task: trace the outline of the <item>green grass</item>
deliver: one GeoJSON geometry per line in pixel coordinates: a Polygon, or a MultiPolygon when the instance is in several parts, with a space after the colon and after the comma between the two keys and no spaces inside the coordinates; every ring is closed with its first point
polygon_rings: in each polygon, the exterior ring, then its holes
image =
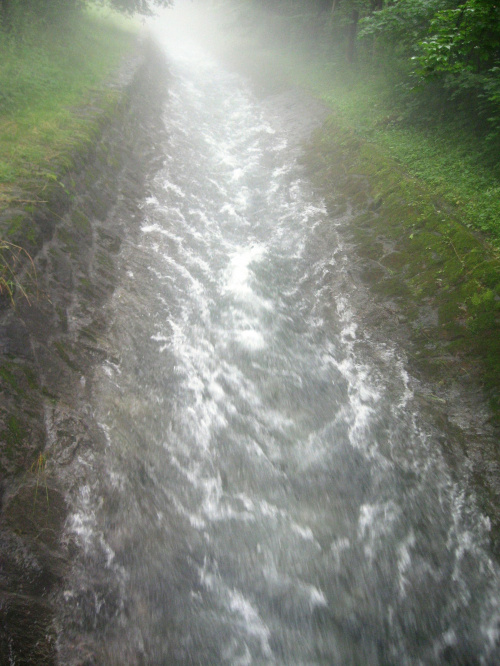
{"type": "Polygon", "coordinates": [[[38,290],[37,285],[36,272],[33,260],[27,251],[19,246],[0,239],[0,302],[7,299],[14,305],[14,297],[20,294],[29,302],[31,301],[25,288],[19,281],[17,277],[17,273],[20,266],[28,264],[29,268],[25,277],[25,282],[29,281],[34,290],[30,289],[36,294],[38,290]]]}
{"type": "Polygon", "coordinates": [[[46,27],[40,26],[26,26],[22,32],[14,37],[0,31],[0,208],[13,203],[30,204],[30,200],[16,199],[19,189],[27,189],[34,182],[57,180],[60,169],[70,165],[71,148],[80,143],[91,141],[89,126],[93,110],[112,104],[116,94],[104,85],[125,54],[131,49],[137,27],[132,22],[94,9],[71,16],[63,24],[46,27]]]}

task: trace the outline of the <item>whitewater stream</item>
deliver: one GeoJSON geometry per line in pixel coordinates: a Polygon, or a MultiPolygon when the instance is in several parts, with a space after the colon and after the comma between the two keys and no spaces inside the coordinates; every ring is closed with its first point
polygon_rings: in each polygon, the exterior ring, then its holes
{"type": "Polygon", "coordinates": [[[449,436],[419,412],[414,380],[406,373],[403,353],[373,339],[356,324],[356,285],[348,278],[351,255],[339,232],[347,218],[331,216],[300,165],[300,143],[286,114],[286,93],[276,101],[256,97],[246,82],[195,46],[172,38],[165,46],[169,72],[163,118],[165,130],[157,139],[161,160],[152,166],[140,211],[138,242],[124,243],[120,257],[121,281],[108,306],[111,324],[105,343],[111,355],[95,372],[92,410],[106,437],[106,447],[82,451],[73,464],[75,484],[65,537],[73,542],[72,569],[65,584],[59,619],[60,664],[170,665],[275,664],[492,664],[500,661],[500,581],[498,564],[488,554],[488,520],[480,514],[460,475],[449,469],[441,442],[449,436]]]}

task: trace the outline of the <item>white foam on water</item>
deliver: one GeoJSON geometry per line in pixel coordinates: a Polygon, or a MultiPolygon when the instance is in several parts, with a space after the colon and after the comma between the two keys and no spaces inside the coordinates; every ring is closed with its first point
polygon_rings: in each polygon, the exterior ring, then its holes
{"type": "Polygon", "coordinates": [[[163,181],[163,186],[164,190],[173,192],[176,196],[183,198],[185,198],[186,195],[184,191],[176,184],[167,180],[163,181]]]}
{"type": "Polygon", "coordinates": [[[247,644],[245,642],[241,647],[239,644],[234,638],[229,645],[222,650],[222,658],[235,666],[250,666],[253,662],[250,650],[247,644]],[[244,649],[244,654],[240,654],[242,647],[244,649]]]}
{"type": "Polygon", "coordinates": [[[266,346],[265,338],[261,332],[251,329],[244,330],[236,330],[236,339],[240,345],[250,351],[259,351],[265,348],[266,346]]]}
{"type": "Polygon", "coordinates": [[[192,512],[185,508],[175,493],[169,492],[168,494],[169,498],[177,512],[186,518],[189,522],[192,527],[197,530],[202,530],[206,529],[207,524],[205,520],[196,512],[192,512]]]}
{"type": "Polygon", "coordinates": [[[344,343],[348,340],[355,340],[356,338],[357,324],[351,321],[348,325],[343,327],[340,334],[344,343]]]}
{"type": "Polygon", "coordinates": [[[318,607],[325,607],[328,605],[327,600],[323,592],[319,589],[313,586],[307,586],[308,592],[309,592],[310,604],[311,609],[318,607]]]}
{"type": "Polygon", "coordinates": [[[317,607],[327,607],[328,603],[327,599],[323,591],[315,585],[305,582],[298,576],[293,577],[279,570],[279,569],[274,561],[270,561],[264,568],[263,573],[266,583],[272,591],[275,590],[289,598],[296,604],[303,607],[306,606],[310,613],[317,607]]]}
{"type": "MultiPolygon", "coordinates": [[[[81,546],[86,554],[93,554],[97,551],[104,555],[106,566],[110,567],[115,558],[115,553],[106,540],[103,533],[98,526],[97,514],[101,508],[102,500],[95,504],[95,489],[90,487],[87,483],[80,486],[73,511],[69,516],[66,522],[66,532],[76,537],[81,546]]],[[[85,461],[86,466],[90,464],[89,461],[85,461]]]]}
{"type": "MultiPolygon", "coordinates": [[[[288,148],[288,143],[287,139],[283,137],[279,141],[275,142],[271,148],[274,152],[282,152],[288,148]]],[[[270,130],[271,135],[272,134],[276,134],[275,130],[270,130]]]]}
{"type": "Polygon", "coordinates": [[[392,535],[395,523],[400,514],[400,510],[392,500],[380,503],[365,503],[360,506],[358,521],[358,537],[363,544],[365,555],[369,561],[372,561],[376,555],[378,550],[384,543],[388,535],[392,535]]]}
{"type": "Polygon", "coordinates": [[[500,641],[500,600],[498,595],[495,590],[491,590],[488,595],[488,604],[481,609],[481,632],[487,642],[488,648],[486,656],[481,658],[481,664],[486,664],[492,663],[490,655],[495,655],[500,641]]]}
{"type": "Polygon", "coordinates": [[[78,509],[71,514],[68,521],[68,528],[71,533],[77,535],[86,552],[92,548],[95,536],[96,517],[95,516],[95,508],[92,501],[93,497],[91,489],[87,484],[80,487],[78,495],[78,509]]]}
{"type": "Polygon", "coordinates": [[[145,234],[154,233],[152,232],[161,233],[165,233],[165,231],[158,223],[154,222],[155,223],[145,224],[141,226],[141,231],[145,234]]]}
{"type": "Polygon", "coordinates": [[[305,439],[302,439],[297,442],[293,454],[297,467],[304,473],[325,463],[325,459],[327,459],[332,448],[332,443],[328,434],[332,425],[339,421],[344,417],[348,418],[349,414],[345,408],[341,408],[339,412],[333,416],[332,420],[327,422],[323,427],[311,432],[305,439]]]}
{"type": "Polygon", "coordinates": [[[330,548],[335,564],[334,568],[338,572],[342,570],[342,559],[344,555],[351,547],[351,540],[347,537],[338,537],[331,542],[330,548]]]}
{"type": "Polygon", "coordinates": [[[228,195],[228,192],[226,187],[218,181],[211,178],[209,178],[208,181],[211,185],[213,185],[222,197],[223,199],[227,199],[228,195]]]}
{"type": "MultiPolygon", "coordinates": [[[[246,89],[214,81],[214,61],[180,43],[180,59],[172,61],[171,92],[164,118],[169,133],[164,166],[151,181],[152,194],[144,198],[141,252],[150,259],[145,288],[156,292],[148,307],[137,308],[144,325],[128,329],[128,312],[116,316],[126,335],[115,334],[117,345],[137,330],[147,342],[143,359],[137,338],[118,369],[104,364],[97,380],[111,393],[98,417],[108,423],[104,491],[84,484],[74,498],[74,510],[67,527],[100,566],[117,567],[116,559],[132,562],[133,595],[146,599],[139,587],[155,586],[160,568],[180,600],[195,600],[172,623],[172,632],[186,647],[193,636],[206,641],[202,627],[211,623],[210,647],[231,664],[274,663],[312,663],[318,658],[315,609],[338,603],[334,611],[343,619],[345,598],[349,597],[358,618],[374,624],[353,649],[360,651],[375,637],[383,645],[387,621],[394,637],[394,661],[409,659],[401,614],[408,604],[419,604],[414,567],[432,577],[433,550],[428,556],[420,531],[412,529],[408,503],[420,510],[426,487],[436,493],[430,520],[442,520],[449,530],[445,549],[450,553],[454,591],[446,610],[471,603],[479,577],[483,583],[482,597],[470,611],[477,619],[486,646],[494,653],[500,628],[497,567],[485,555],[482,537],[488,526],[465,521],[468,498],[457,493],[438,454],[421,455],[435,440],[419,429],[411,411],[411,381],[390,346],[381,346],[373,358],[359,354],[366,335],[357,325],[349,286],[339,295],[335,278],[347,268],[349,256],[330,247],[331,228],[343,221],[327,219],[326,206],[298,175],[285,138],[271,126],[246,89]],[[107,524],[105,494],[148,502],[156,532],[149,533],[141,511],[131,511],[118,529],[107,524]],[[121,449],[129,420],[112,415],[116,404],[127,418],[154,415],[136,449],[121,449]],[[112,532],[114,548],[121,528],[138,550],[116,555],[106,542],[102,527],[112,532]],[[151,496],[143,497],[126,462],[128,455],[135,464],[143,461],[151,496]],[[373,616],[380,584],[391,586],[391,604],[385,615],[373,616]],[[362,459],[354,475],[352,492],[345,493],[344,456],[362,459]],[[292,628],[271,605],[283,597],[298,612],[292,628]],[[419,456],[423,461],[408,489],[400,472],[419,456]],[[203,591],[195,592],[183,567],[198,570],[203,591]],[[441,519],[455,496],[453,525],[441,519]],[[391,386],[387,385],[378,368],[380,358],[389,369],[391,386]],[[255,590],[252,582],[265,576],[270,590],[255,590]],[[388,554],[394,566],[389,578],[383,579],[388,554]],[[363,594],[367,589],[376,597],[363,604],[363,594]],[[352,579],[361,591],[343,589],[352,579]],[[177,573],[176,556],[182,556],[183,568],[177,573]],[[389,417],[398,427],[385,430],[389,417]],[[467,578],[474,562],[473,583],[467,578]]],[[[156,593],[138,610],[130,603],[132,621],[119,616],[119,633],[144,612],[147,621],[137,631],[153,641],[169,640],[160,605],[172,603],[171,595],[156,593]]],[[[456,645],[461,637],[451,628],[436,643],[436,660],[444,645],[456,645]]],[[[92,477],[97,467],[89,457],[76,463],[92,477]]],[[[346,662],[352,656],[344,633],[346,662]]],[[[337,646],[325,657],[334,664],[337,646]]],[[[462,615],[449,618],[459,628],[462,615]]],[[[342,620],[331,629],[342,633],[342,620]]],[[[480,660],[488,664],[487,647],[480,660]]],[[[326,630],[322,646],[328,651],[326,630]]]]}
{"type": "Polygon", "coordinates": [[[229,604],[230,610],[240,615],[242,620],[242,625],[247,634],[256,638],[260,641],[262,653],[269,658],[273,655],[269,642],[272,633],[260,617],[258,612],[246,597],[237,590],[232,590],[229,594],[229,604]]]}
{"type": "Polygon", "coordinates": [[[271,178],[276,180],[280,178],[291,171],[293,166],[292,164],[284,164],[280,166],[279,166],[274,169],[272,173],[271,178]]]}
{"type": "Polygon", "coordinates": [[[236,209],[240,212],[245,212],[248,208],[250,196],[250,191],[248,187],[242,186],[234,198],[236,209]]]}
{"type": "Polygon", "coordinates": [[[397,548],[397,556],[398,560],[397,564],[398,570],[398,583],[400,596],[403,597],[406,595],[406,591],[409,585],[407,575],[412,569],[412,561],[411,552],[416,544],[416,539],[413,531],[411,528],[408,534],[404,541],[400,542],[397,548]]]}
{"type": "Polygon", "coordinates": [[[251,287],[251,280],[252,272],[250,268],[252,264],[260,262],[265,255],[266,250],[264,246],[259,244],[253,244],[249,247],[245,248],[243,247],[232,253],[226,275],[226,289],[242,300],[255,299],[255,295],[251,287]]]}
{"type": "Polygon", "coordinates": [[[220,599],[233,616],[233,622],[249,637],[257,639],[260,644],[261,651],[266,658],[271,658],[273,654],[269,642],[271,635],[270,629],[261,618],[258,612],[249,599],[246,598],[240,591],[226,586],[219,575],[210,571],[206,560],[203,567],[199,570],[200,582],[208,589],[216,593],[220,599]]]}
{"type": "Polygon", "coordinates": [[[296,535],[303,541],[311,542],[316,548],[321,549],[319,544],[316,540],[310,527],[301,525],[294,521],[290,513],[264,500],[259,500],[256,497],[254,501],[242,494],[236,496],[243,501],[247,510],[261,515],[259,516],[269,519],[275,523],[279,522],[290,530],[290,532],[296,535]]]}
{"type": "Polygon", "coordinates": [[[302,539],[308,541],[316,542],[313,532],[309,526],[305,527],[301,526],[294,522],[292,522],[290,526],[293,532],[298,535],[302,539]]]}
{"type": "Polygon", "coordinates": [[[231,181],[236,182],[241,180],[244,176],[246,172],[246,169],[239,167],[233,169],[231,176],[231,181]]]}
{"type": "Polygon", "coordinates": [[[241,221],[241,217],[239,213],[236,209],[236,205],[232,203],[227,202],[223,204],[223,205],[220,209],[220,213],[227,213],[231,216],[241,221]]]}

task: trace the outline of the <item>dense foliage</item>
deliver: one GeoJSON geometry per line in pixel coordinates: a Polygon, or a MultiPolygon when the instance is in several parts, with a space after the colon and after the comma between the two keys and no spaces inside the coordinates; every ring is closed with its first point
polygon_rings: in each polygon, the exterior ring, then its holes
{"type": "Polygon", "coordinates": [[[478,129],[489,131],[490,137],[498,135],[500,123],[500,2],[497,6],[493,0],[401,0],[385,5],[378,11],[367,16],[363,22],[361,37],[378,36],[386,42],[397,42],[401,56],[410,58],[412,63],[411,74],[423,93],[426,86],[435,92],[446,105],[451,102],[478,125],[478,129]]]}
{"type": "Polygon", "coordinates": [[[491,142],[493,152],[497,149],[500,141],[500,0],[248,0],[247,5],[254,5],[288,21],[287,30],[293,32],[292,40],[303,35],[313,36],[317,46],[351,62],[365,67],[386,68],[399,74],[398,90],[406,92],[408,108],[426,123],[451,113],[491,142]]]}

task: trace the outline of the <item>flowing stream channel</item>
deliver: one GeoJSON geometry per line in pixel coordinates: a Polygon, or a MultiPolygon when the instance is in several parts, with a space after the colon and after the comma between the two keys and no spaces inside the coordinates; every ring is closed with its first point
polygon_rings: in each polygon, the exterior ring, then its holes
{"type": "Polygon", "coordinates": [[[140,212],[138,241],[123,245],[120,258],[122,278],[108,306],[111,324],[106,343],[111,357],[95,371],[92,408],[108,442],[101,450],[84,450],[72,466],[81,483],[75,488],[66,537],[74,542],[73,565],[65,586],[59,618],[59,656],[63,664],[371,664],[492,664],[500,661],[500,581],[498,564],[488,554],[488,520],[478,512],[461,476],[448,467],[441,444],[448,435],[419,412],[414,380],[405,372],[404,357],[389,345],[374,341],[356,325],[356,287],[349,278],[350,255],[339,234],[346,217],[330,215],[299,164],[300,146],[281,105],[256,97],[246,82],[193,45],[173,38],[164,44],[169,70],[163,119],[166,131],[157,139],[162,161],[151,168],[140,212]]]}

